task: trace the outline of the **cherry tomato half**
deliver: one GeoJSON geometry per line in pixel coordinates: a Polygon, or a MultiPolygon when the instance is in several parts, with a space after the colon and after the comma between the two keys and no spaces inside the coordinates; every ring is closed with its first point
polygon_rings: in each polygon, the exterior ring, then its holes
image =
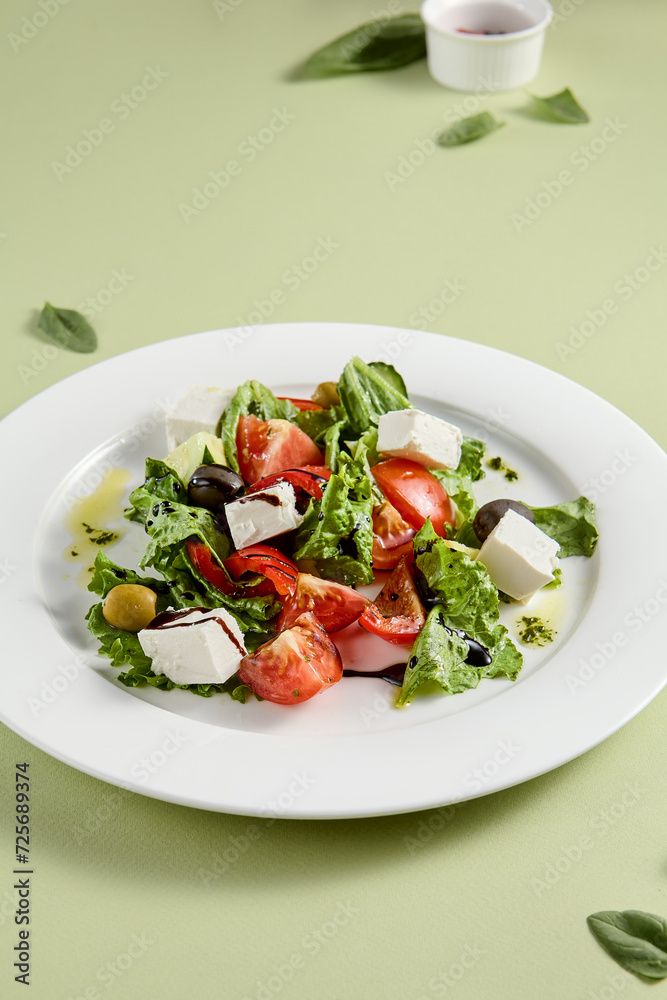
{"type": "MultiPolygon", "coordinates": [[[[223,562],[225,568],[238,584],[242,584],[244,574],[248,573],[261,575],[267,578],[280,596],[285,597],[294,594],[297,584],[298,570],[296,564],[292,560],[276,549],[265,545],[258,544],[249,546],[239,550],[223,562]]],[[[245,596],[251,596],[247,590],[245,596]]]]}
{"type": "Polygon", "coordinates": [[[234,597],[250,597],[271,595],[277,593],[282,596],[292,593],[296,586],[296,576],[298,571],[294,563],[278,551],[265,546],[253,546],[234,555],[221,566],[207,544],[196,538],[190,538],[185,542],[187,555],[195,569],[210,583],[223,594],[234,597]],[[251,549],[263,551],[255,554],[250,566],[250,560],[243,560],[242,553],[251,549]],[[256,571],[256,575],[246,577],[246,579],[231,579],[239,576],[256,571]],[[241,554],[241,558],[233,562],[241,554]]]}
{"type": "Polygon", "coordinates": [[[434,529],[441,537],[446,537],[446,525],[455,523],[454,509],[448,495],[439,481],[427,469],[415,462],[401,458],[393,458],[382,462],[372,468],[373,476],[387,498],[400,514],[413,528],[420,529],[429,517],[434,529]]]}
{"type": "Polygon", "coordinates": [[[425,613],[410,570],[407,558],[403,557],[391,574],[381,592],[373,603],[366,607],[359,620],[361,626],[391,643],[399,645],[412,645],[425,621],[425,613]]]}
{"type": "Polygon", "coordinates": [[[416,532],[401,516],[388,500],[381,505],[373,509],[373,537],[372,562],[375,570],[389,570],[395,568],[402,557],[407,556],[410,560],[413,551],[412,540],[416,532]]]}
{"type": "Polygon", "coordinates": [[[296,704],[306,701],[341,679],[343,670],[340,654],[325,630],[312,613],[305,613],[298,617],[292,626],[242,659],[238,672],[239,678],[261,697],[269,701],[281,704],[296,704]]]}
{"type": "Polygon", "coordinates": [[[286,469],[309,465],[324,465],[324,458],[310,437],[289,421],[281,419],[274,419],[263,421],[253,415],[239,417],[236,436],[236,443],[241,474],[246,482],[253,483],[268,476],[286,469]]]}
{"type": "Polygon", "coordinates": [[[328,633],[339,631],[358,619],[364,609],[369,603],[368,599],[353,589],[342,584],[322,579],[306,573],[299,573],[296,583],[296,588],[292,596],[286,600],[278,620],[277,626],[280,631],[287,629],[305,612],[313,612],[320,623],[328,633]]]}

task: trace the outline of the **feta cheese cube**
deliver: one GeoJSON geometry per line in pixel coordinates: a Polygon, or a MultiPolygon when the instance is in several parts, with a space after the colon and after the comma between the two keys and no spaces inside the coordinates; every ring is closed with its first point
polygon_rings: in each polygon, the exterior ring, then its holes
{"type": "Polygon", "coordinates": [[[247,495],[225,505],[225,511],[229,528],[235,547],[239,549],[289,531],[299,526],[304,518],[296,509],[296,497],[293,487],[285,481],[280,481],[273,486],[259,492],[247,495]]]}
{"type": "Polygon", "coordinates": [[[487,537],[480,549],[478,559],[486,567],[493,582],[500,590],[519,601],[525,601],[531,597],[542,587],[554,579],[553,571],[558,564],[559,544],[525,517],[510,509],[503,516],[487,537]]]}
{"type": "Polygon", "coordinates": [[[377,452],[382,455],[409,459],[431,469],[456,469],[459,465],[461,453],[462,433],[459,428],[441,419],[414,408],[409,408],[384,414],[379,418],[377,452]]]}
{"type": "Polygon", "coordinates": [[[199,385],[191,387],[180,397],[166,417],[167,448],[170,453],[197,432],[208,432],[214,434],[221,414],[233,397],[235,390],[214,388],[199,385]]]}
{"type": "Polygon", "coordinates": [[[176,612],[172,610],[164,614],[164,621],[160,622],[162,615],[157,616],[153,623],[137,634],[144,653],[152,659],[152,668],[155,674],[163,674],[177,684],[195,684],[222,683],[230,678],[238,669],[242,658],[246,653],[242,632],[233,616],[224,607],[211,610],[195,608],[176,612]]]}

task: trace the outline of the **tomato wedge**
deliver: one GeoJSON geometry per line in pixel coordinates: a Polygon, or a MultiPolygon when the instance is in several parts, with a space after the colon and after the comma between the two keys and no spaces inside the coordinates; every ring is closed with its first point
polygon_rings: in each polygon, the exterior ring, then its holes
{"type": "Polygon", "coordinates": [[[429,517],[434,529],[441,537],[446,537],[446,525],[455,523],[454,509],[448,495],[439,481],[427,469],[415,462],[401,458],[393,458],[382,462],[372,468],[373,476],[387,498],[400,514],[413,528],[420,529],[429,517]]]}
{"type": "Polygon", "coordinates": [[[285,602],[277,623],[279,631],[287,629],[305,612],[313,612],[320,623],[328,633],[339,631],[358,619],[366,606],[370,603],[368,599],[353,589],[342,584],[322,579],[306,573],[298,573],[295,592],[285,602]]]}
{"type": "Polygon", "coordinates": [[[298,410],[303,411],[311,410],[311,411],[324,409],[321,405],[309,399],[289,397],[282,397],[278,396],[277,399],[284,400],[289,400],[298,410]]]}
{"type": "MultiPolygon", "coordinates": [[[[242,577],[246,573],[260,574],[267,578],[280,596],[285,597],[294,594],[297,585],[298,569],[294,562],[275,548],[258,544],[246,547],[237,551],[224,562],[224,566],[230,575],[237,581],[237,585],[243,583],[242,577]]],[[[248,590],[246,596],[251,596],[248,590]]]]}
{"type": "Polygon", "coordinates": [[[416,532],[401,516],[388,500],[381,505],[373,509],[373,538],[372,559],[373,567],[377,570],[389,570],[395,568],[403,556],[412,557],[412,540],[416,532]]]}
{"type": "Polygon", "coordinates": [[[251,483],[286,469],[310,465],[324,465],[324,458],[310,437],[289,421],[281,419],[274,419],[263,421],[253,415],[239,417],[236,435],[236,441],[240,471],[245,481],[251,483]]]}
{"type": "Polygon", "coordinates": [[[412,645],[425,621],[425,613],[414,582],[407,558],[403,557],[388,579],[383,589],[374,602],[365,609],[358,622],[361,626],[391,643],[399,645],[412,645]]]}
{"type": "Polygon", "coordinates": [[[315,499],[322,498],[323,487],[331,476],[331,470],[325,466],[306,466],[301,468],[288,469],[263,478],[248,488],[248,492],[254,492],[266,489],[281,481],[286,481],[292,485],[298,497],[300,491],[315,499]]]}
{"type": "Polygon", "coordinates": [[[290,705],[306,701],[340,680],[343,672],[341,657],[336,647],[313,613],[308,612],[299,616],[290,628],[242,659],[238,672],[239,678],[259,696],[274,703],[290,705]]]}

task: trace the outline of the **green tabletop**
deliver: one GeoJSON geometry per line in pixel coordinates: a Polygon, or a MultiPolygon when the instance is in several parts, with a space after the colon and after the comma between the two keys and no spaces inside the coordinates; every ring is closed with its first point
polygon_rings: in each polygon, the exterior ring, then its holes
{"type": "MultiPolygon", "coordinates": [[[[664,445],[667,439],[664,387],[665,141],[664,118],[666,7],[655,0],[559,0],[534,92],[545,95],[569,86],[592,116],[589,125],[556,125],[533,118],[524,91],[478,97],[448,91],[431,81],[424,61],[396,72],[297,83],[289,79],[294,66],[320,44],[384,12],[357,1],[225,0],[205,3],[8,0],[2,11],[3,182],[0,239],[4,280],[2,411],[9,411],[53,383],[92,363],[145,344],[200,331],[262,321],[340,320],[425,329],[502,348],[557,370],[613,402],[664,445]],[[99,335],[99,351],[84,356],[48,348],[34,326],[44,300],[89,314],[99,335]],[[435,148],[429,138],[454,116],[487,108],[507,125],[481,142],[454,149],[435,148]],[[319,246],[317,268],[303,264],[319,246]]],[[[664,693],[619,733],[581,758],[522,786],[444,810],[359,821],[256,821],[175,806],[106,785],[33,748],[7,729],[1,729],[0,994],[23,996],[15,967],[14,763],[28,761],[32,777],[33,851],[30,996],[47,1000],[74,998],[289,998],[591,1000],[644,996],[650,988],[619,969],[591,938],[584,919],[595,910],[636,908],[667,915],[665,730],[667,703],[664,693]]],[[[636,511],[628,511],[628,529],[650,544],[636,511]]],[[[39,442],[26,442],[29,460],[38,462],[39,442]]]]}

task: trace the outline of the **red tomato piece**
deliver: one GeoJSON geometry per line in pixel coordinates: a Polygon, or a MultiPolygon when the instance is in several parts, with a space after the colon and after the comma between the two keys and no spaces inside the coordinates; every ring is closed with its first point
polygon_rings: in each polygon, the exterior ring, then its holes
{"type": "Polygon", "coordinates": [[[390,570],[396,567],[403,556],[411,558],[413,553],[412,540],[416,532],[401,516],[388,500],[381,505],[373,509],[373,540],[372,557],[373,567],[377,570],[390,570]]]}
{"type": "Polygon", "coordinates": [[[391,643],[399,645],[412,645],[425,621],[425,613],[414,582],[407,558],[403,557],[390,576],[376,600],[365,609],[359,620],[361,626],[391,643]]]}
{"type": "Polygon", "coordinates": [[[195,569],[210,583],[222,593],[229,597],[239,592],[239,586],[230,579],[227,573],[217,561],[208,545],[197,538],[188,538],[185,543],[187,555],[195,569]]]}
{"type": "Polygon", "coordinates": [[[288,399],[299,411],[314,410],[321,410],[324,408],[317,403],[309,399],[296,398],[292,397],[277,397],[275,398],[283,400],[288,399]]]}
{"type": "Polygon", "coordinates": [[[370,603],[368,599],[350,587],[332,581],[328,581],[306,573],[299,573],[294,594],[285,602],[277,623],[279,631],[287,629],[305,612],[312,612],[328,633],[339,631],[358,619],[366,606],[370,603]]]}
{"type": "Polygon", "coordinates": [[[257,544],[239,550],[223,562],[225,568],[238,584],[243,584],[242,576],[247,573],[259,574],[267,578],[280,596],[288,596],[294,593],[297,585],[298,569],[295,563],[281,552],[274,548],[265,545],[257,544]]]}
{"type": "Polygon", "coordinates": [[[439,481],[427,469],[415,462],[401,458],[393,458],[382,462],[372,468],[373,476],[387,498],[400,514],[413,528],[420,529],[429,517],[434,529],[441,537],[446,537],[446,525],[455,523],[454,509],[447,493],[439,481]]]}
{"type": "Polygon", "coordinates": [[[331,470],[324,466],[308,466],[303,468],[288,469],[263,478],[248,488],[248,492],[254,492],[266,489],[281,481],[286,481],[292,485],[298,497],[300,491],[316,499],[320,499],[322,495],[322,488],[330,478],[331,470]]]}
{"type": "MultiPolygon", "coordinates": [[[[262,574],[243,580],[232,579],[228,571],[227,561],[221,567],[207,544],[196,538],[191,538],[186,541],[186,552],[194,568],[211,584],[224,595],[235,597],[249,597],[274,595],[278,589],[276,582],[269,578],[269,573],[262,570],[262,574]]],[[[279,574],[276,566],[275,575],[283,589],[277,593],[289,593],[287,575],[279,574]]],[[[239,575],[242,575],[245,570],[241,568],[239,575]]],[[[276,554],[284,559],[281,553],[276,554]]],[[[296,583],[294,578],[294,588],[296,583]]]]}
{"type": "Polygon", "coordinates": [[[253,483],[263,478],[286,469],[309,465],[324,465],[324,458],[310,437],[289,421],[281,419],[274,419],[263,421],[253,415],[239,417],[236,436],[236,443],[241,474],[246,482],[253,483]]]}
{"type": "Polygon", "coordinates": [[[341,679],[343,670],[340,654],[325,630],[312,613],[303,613],[291,627],[243,658],[238,671],[239,678],[258,695],[266,700],[281,704],[296,704],[306,701],[341,679]]]}

